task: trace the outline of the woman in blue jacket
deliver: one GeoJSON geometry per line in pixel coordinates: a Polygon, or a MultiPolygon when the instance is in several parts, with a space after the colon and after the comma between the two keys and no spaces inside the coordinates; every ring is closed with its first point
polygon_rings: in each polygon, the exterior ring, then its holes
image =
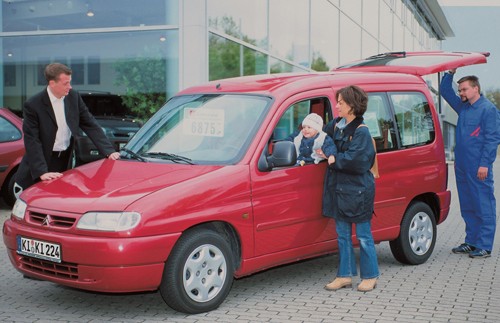
{"type": "Polygon", "coordinates": [[[327,126],[326,131],[332,136],[338,151],[335,156],[330,156],[328,160],[329,166],[325,181],[323,212],[325,216],[334,218],[338,237],[339,263],[336,279],[324,287],[329,291],[352,286],[352,276],[357,276],[357,266],[352,241],[352,224],[356,225],[356,236],[360,245],[360,276],[362,280],[357,289],[366,292],[374,289],[379,275],[378,263],[371,228],[371,221],[374,209],[375,183],[374,177],[370,170],[374,163],[376,154],[368,127],[363,124],[363,115],[367,109],[368,97],[362,89],[356,86],[348,86],[337,91],[336,95],[339,118],[335,119],[327,126]]]}

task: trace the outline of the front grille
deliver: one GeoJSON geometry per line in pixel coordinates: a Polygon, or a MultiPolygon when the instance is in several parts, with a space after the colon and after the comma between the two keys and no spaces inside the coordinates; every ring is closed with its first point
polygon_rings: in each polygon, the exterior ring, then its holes
{"type": "Polygon", "coordinates": [[[52,227],[71,228],[77,219],[69,217],[63,216],[59,216],[47,214],[36,212],[29,212],[29,218],[31,222],[52,227]]]}
{"type": "Polygon", "coordinates": [[[66,263],[56,263],[44,260],[28,257],[23,256],[20,260],[23,269],[27,270],[34,273],[38,273],[51,276],[56,278],[72,280],[78,280],[78,268],[76,264],[66,263]]]}

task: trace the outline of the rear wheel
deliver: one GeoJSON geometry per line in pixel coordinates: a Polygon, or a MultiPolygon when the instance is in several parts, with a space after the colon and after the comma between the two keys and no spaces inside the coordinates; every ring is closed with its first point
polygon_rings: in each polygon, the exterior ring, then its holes
{"type": "Polygon", "coordinates": [[[396,240],[390,241],[390,248],[395,259],[404,264],[416,265],[424,263],[432,254],[435,244],[437,234],[435,217],[430,207],[426,204],[422,202],[414,202],[408,208],[401,223],[400,234],[396,240]]]}
{"type": "Polygon", "coordinates": [[[230,291],[233,280],[234,265],[229,243],[216,232],[205,229],[196,229],[183,235],[173,249],[166,263],[160,288],[160,292],[165,302],[173,309],[182,312],[192,314],[205,312],[215,309],[224,301],[230,291]]]}

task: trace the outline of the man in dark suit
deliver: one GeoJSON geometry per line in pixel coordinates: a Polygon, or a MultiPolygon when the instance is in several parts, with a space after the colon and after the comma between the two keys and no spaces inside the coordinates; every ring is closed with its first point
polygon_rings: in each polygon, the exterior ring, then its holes
{"type": "Polygon", "coordinates": [[[93,142],[101,153],[110,159],[117,160],[121,155],[116,152],[101,128],[89,111],[78,92],[72,90],[71,83],[71,69],[65,65],[58,63],[53,63],[46,66],[45,71],[45,77],[48,83],[47,88],[27,100],[24,105],[23,113],[24,117],[23,128],[26,152],[21,162],[16,175],[14,190],[17,197],[25,189],[37,182],[51,180],[61,177],[63,172],[69,168],[74,139],[78,134],[78,128],[82,129],[93,142]]]}

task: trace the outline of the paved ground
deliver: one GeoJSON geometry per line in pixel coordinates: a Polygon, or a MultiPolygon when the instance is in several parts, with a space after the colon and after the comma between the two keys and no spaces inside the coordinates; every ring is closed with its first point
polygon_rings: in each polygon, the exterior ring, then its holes
{"type": "MultiPolygon", "coordinates": [[[[196,315],[187,315],[173,311],[164,304],[159,292],[121,295],[97,294],[68,288],[47,282],[24,279],[21,274],[14,270],[7,257],[4,244],[0,242],[0,321],[5,322],[223,322],[387,322],[500,322],[500,238],[497,234],[493,257],[486,259],[472,259],[463,255],[455,255],[450,252],[452,247],[462,242],[464,238],[464,226],[459,214],[453,170],[450,165],[450,187],[452,191],[452,210],[447,221],[438,227],[438,237],[434,253],[427,263],[419,266],[404,266],[395,261],[391,254],[388,243],[377,245],[381,275],[377,288],[372,292],[365,294],[349,289],[329,293],[322,287],[334,277],[338,256],[332,255],[281,267],[236,280],[226,301],[214,312],[196,315]]],[[[496,161],[495,168],[497,195],[500,189],[500,160],[496,161]]],[[[9,215],[6,205],[0,204],[0,225],[9,215]]],[[[500,204],[497,197],[497,210],[500,210],[500,204]]]]}

